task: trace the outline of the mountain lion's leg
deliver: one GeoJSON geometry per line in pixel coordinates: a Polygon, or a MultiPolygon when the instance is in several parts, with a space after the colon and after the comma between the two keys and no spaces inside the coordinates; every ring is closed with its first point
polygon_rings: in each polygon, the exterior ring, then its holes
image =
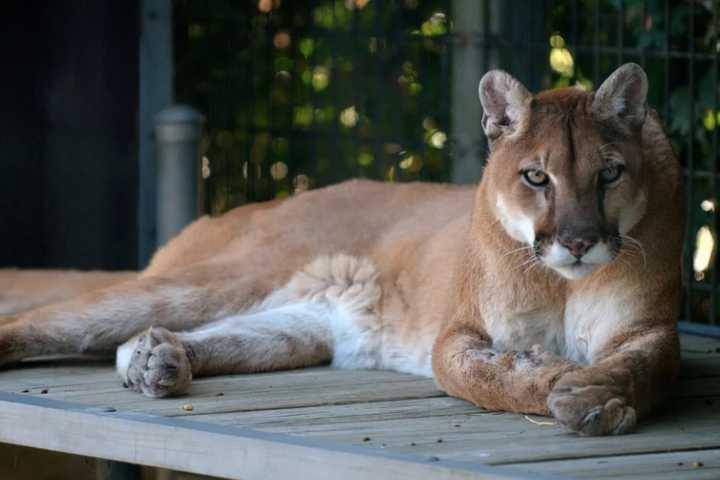
{"type": "Polygon", "coordinates": [[[359,368],[378,367],[377,353],[381,346],[382,333],[376,312],[376,307],[380,294],[376,270],[369,261],[341,254],[316,259],[292,277],[288,284],[276,290],[260,304],[245,313],[233,315],[189,331],[173,333],[164,329],[153,328],[126,343],[118,349],[117,369],[128,386],[151,397],[159,397],[183,393],[189,388],[192,377],[234,373],[246,373],[296,368],[320,364],[333,359],[334,364],[359,368]]]}
{"type": "Polygon", "coordinates": [[[540,350],[500,352],[492,349],[490,337],[483,331],[475,327],[457,325],[440,334],[433,350],[433,369],[438,385],[449,394],[469,401],[483,408],[546,415],[550,413],[546,403],[548,395],[556,381],[563,375],[579,368],[578,364],[540,350]]]}
{"type": "Polygon", "coordinates": [[[331,316],[336,314],[328,304],[312,302],[301,302],[257,312],[232,316],[186,332],[173,333],[161,328],[152,328],[118,348],[117,365],[118,371],[128,387],[151,397],[160,397],[185,393],[193,377],[235,373],[248,373],[297,368],[321,364],[330,361],[333,342],[331,316]]]}
{"type": "Polygon", "coordinates": [[[119,284],[137,278],[139,272],[114,272],[92,271],[58,270],[34,270],[4,269],[0,268],[0,323],[7,323],[2,321],[5,315],[13,315],[49,304],[67,300],[87,292],[119,284]]]}
{"type": "Polygon", "coordinates": [[[555,385],[548,399],[548,406],[555,417],[570,429],[586,435],[621,434],[633,429],[637,419],[649,413],[667,396],[679,370],[679,344],[675,327],[665,327],[643,329],[611,339],[595,354],[591,365],[563,376],[555,385]]]}
{"type": "Polygon", "coordinates": [[[468,400],[483,408],[542,414],[550,413],[569,429],[585,435],[623,434],[633,430],[638,418],[648,413],[666,397],[668,386],[672,385],[679,367],[679,350],[677,334],[673,327],[648,328],[613,338],[597,352],[593,354],[593,364],[583,366],[548,353],[536,351],[522,352],[496,352],[490,348],[491,342],[487,334],[468,327],[456,328],[446,331],[437,341],[433,353],[433,366],[438,384],[451,395],[468,400]]]}
{"type": "Polygon", "coordinates": [[[213,279],[213,271],[207,268],[199,273],[193,270],[178,272],[171,278],[147,277],[88,293],[64,302],[49,305],[10,317],[0,328],[0,363],[7,363],[33,356],[67,354],[111,354],[116,347],[139,332],[152,326],[160,326],[174,330],[185,330],[242,310],[262,299],[270,287],[255,279],[229,278],[226,271],[220,279],[213,279]]]}

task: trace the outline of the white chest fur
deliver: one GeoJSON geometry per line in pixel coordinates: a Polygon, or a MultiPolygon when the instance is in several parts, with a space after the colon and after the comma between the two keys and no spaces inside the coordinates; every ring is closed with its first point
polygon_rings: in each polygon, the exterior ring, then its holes
{"type": "Polygon", "coordinates": [[[637,292],[623,285],[616,285],[611,287],[587,289],[576,293],[568,299],[564,317],[565,357],[585,363],[592,363],[594,354],[604,347],[613,337],[623,331],[627,331],[638,317],[637,312],[637,292]]]}
{"type": "Polygon", "coordinates": [[[632,300],[633,293],[623,288],[615,287],[602,289],[589,289],[573,294],[568,300],[564,308],[551,307],[539,308],[530,311],[509,313],[498,309],[487,308],[482,312],[486,328],[493,341],[493,347],[501,351],[530,349],[534,345],[540,345],[546,350],[581,363],[591,363],[594,353],[603,347],[615,334],[627,328],[636,316],[634,304],[632,300]]]}
{"type": "Polygon", "coordinates": [[[546,350],[561,355],[563,348],[563,326],[562,311],[556,308],[548,307],[522,312],[509,313],[498,311],[484,311],[485,325],[493,341],[493,347],[498,350],[526,350],[537,344],[542,346],[546,350]]]}

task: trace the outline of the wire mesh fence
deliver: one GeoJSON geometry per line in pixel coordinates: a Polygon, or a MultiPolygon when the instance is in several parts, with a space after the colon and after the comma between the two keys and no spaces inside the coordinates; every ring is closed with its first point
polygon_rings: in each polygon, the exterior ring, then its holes
{"type": "Polygon", "coordinates": [[[262,0],[239,2],[228,0],[177,0],[175,4],[176,96],[207,114],[208,122],[204,145],[206,210],[213,215],[247,202],[279,198],[356,176],[391,181],[474,181],[472,170],[464,174],[462,161],[480,166],[486,154],[479,126],[471,123],[480,113],[475,91],[457,80],[469,74],[475,83],[488,68],[505,68],[533,89],[573,86],[592,90],[620,64],[633,61],[644,66],[650,81],[649,103],[662,114],[674,146],[685,168],[688,218],[684,263],[684,320],[720,325],[717,294],[716,253],[718,173],[718,63],[720,51],[719,2],[712,0],[590,0],[557,1],[445,0],[262,0]]]}

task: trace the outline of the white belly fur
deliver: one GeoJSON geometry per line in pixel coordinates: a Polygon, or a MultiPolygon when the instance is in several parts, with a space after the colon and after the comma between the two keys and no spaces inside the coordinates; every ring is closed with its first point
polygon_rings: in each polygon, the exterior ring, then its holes
{"type": "Polygon", "coordinates": [[[432,377],[431,354],[432,345],[404,344],[399,343],[391,322],[384,321],[378,311],[378,303],[381,293],[377,279],[379,274],[373,264],[367,259],[338,254],[317,258],[294,276],[287,286],[273,294],[279,303],[300,299],[304,301],[326,303],[330,305],[329,313],[326,317],[332,330],[333,356],[332,365],[337,368],[358,369],[386,369],[432,377]]]}

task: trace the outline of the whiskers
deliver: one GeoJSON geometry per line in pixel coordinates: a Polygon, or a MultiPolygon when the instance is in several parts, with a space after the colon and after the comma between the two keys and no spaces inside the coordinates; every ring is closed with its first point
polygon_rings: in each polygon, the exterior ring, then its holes
{"type": "Polygon", "coordinates": [[[532,246],[521,246],[521,247],[513,249],[507,251],[502,254],[502,257],[505,257],[514,253],[526,250],[528,251],[528,253],[532,254],[534,250],[532,246]]]}
{"type": "Polygon", "coordinates": [[[621,261],[626,265],[630,264],[629,260],[642,259],[643,268],[647,268],[647,257],[645,249],[640,241],[628,235],[618,233],[617,238],[619,240],[620,246],[617,259],[621,261]]]}
{"type": "Polygon", "coordinates": [[[526,253],[523,255],[516,255],[520,261],[518,264],[511,266],[511,271],[516,271],[522,269],[522,274],[527,274],[531,272],[536,268],[543,264],[537,254],[534,246],[526,245],[518,248],[512,249],[502,254],[501,258],[504,258],[508,256],[522,252],[526,253]]]}
{"type": "Polygon", "coordinates": [[[516,267],[515,269],[523,268],[523,274],[529,274],[539,266],[543,265],[541,260],[536,254],[534,249],[529,258],[516,267]]]}

